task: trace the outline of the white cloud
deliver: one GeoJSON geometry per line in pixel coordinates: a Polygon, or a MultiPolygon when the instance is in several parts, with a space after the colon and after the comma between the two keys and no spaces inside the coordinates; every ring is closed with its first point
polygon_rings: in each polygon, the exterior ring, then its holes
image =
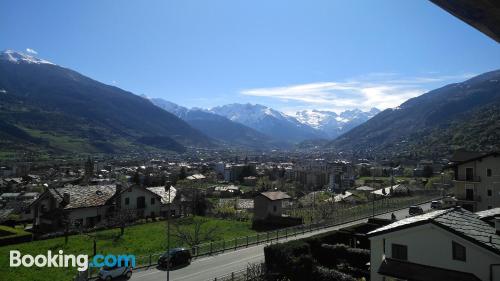
{"type": "Polygon", "coordinates": [[[35,55],[39,53],[35,50],[30,48],[27,48],[26,51],[27,52],[31,54],[35,54],[35,55]]]}
{"type": "Polygon", "coordinates": [[[345,82],[329,81],[277,87],[248,89],[241,91],[241,95],[277,99],[282,102],[296,104],[292,107],[290,106],[285,110],[289,111],[293,108],[302,109],[306,107],[318,109],[320,108],[340,112],[349,109],[357,108],[365,110],[375,107],[380,109],[393,108],[398,106],[402,103],[411,98],[416,97],[426,92],[431,89],[437,88],[437,84],[461,81],[474,75],[468,74],[439,76],[419,77],[399,77],[394,73],[374,73],[345,82]]]}

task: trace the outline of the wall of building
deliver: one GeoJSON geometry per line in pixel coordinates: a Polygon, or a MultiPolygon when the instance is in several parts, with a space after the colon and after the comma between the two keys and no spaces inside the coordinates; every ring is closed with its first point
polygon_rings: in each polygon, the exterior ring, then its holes
{"type": "Polygon", "coordinates": [[[139,217],[141,214],[145,217],[153,216],[160,216],[161,203],[160,199],[151,192],[145,190],[145,189],[135,186],[134,186],[129,189],[121,193],[121,209],[129,209],[138,210],[139,217]],[[144,197],[145,199],[145,208],[139,209],[137,205],[137,198],[144,197]],[[151,198],[154,198],[155,203],[151,205],[151,198]],[[129,200],[129,204],[126,204],[126,198],[130,199],[129,200]]]}
{"type": "Polygon", "coordinates": [[[462,164],[457,167],[458,179],[455,183],[455,195],[457,199],[466,199],[466,189],[473,189],[475,200],[475,209],[472,211],[481,211],[490,208],[500,207],[500,157],[491,156],[482,159],[481,161],[477,160],[462,164]],[[473,181],[471,182],[467,182],[460,180],[465,178],[467,168],[473,168],[474,172],[474,177],[480,181],[478,182],[473,181]],[[492,169],[492,176],[487,175],[487,169],[492,169]],[[491,190],[491,196],[488,195],[488,190],[491,190]]]}
{"type": "Polygon", "coordinates": [[[272,201],[267,198],[267,197],[260,195],[254,199],[254,219],[258,220],[265,219],[270,215],[275,216],[281,216],[282,214],[282,200],[278,200],[272,201]]]}
{"type": "Polygon", "coordinates": [[[408,261],[415,263],[464,272],[472,273],[482,280],[500,280],[500,275],[494,277],[498,279],[490,279],[490,265],[495,264],[500,264],[500,256],[493,253],[439,227],[429,223],[427,224],[385,234],[370,238],[371,244],[371,281],[382,281],[384,277],[377,273],[378,270],[385,256],[392,257],[391,248],[393,243],[397,244],[406,245],[408,250],[408,261]],[[466,262],[453,260],[452,255],[452,240],[466,247],[466,262]],[[384,238],[385,240],[385,250],[384,247],[384,238]]]}

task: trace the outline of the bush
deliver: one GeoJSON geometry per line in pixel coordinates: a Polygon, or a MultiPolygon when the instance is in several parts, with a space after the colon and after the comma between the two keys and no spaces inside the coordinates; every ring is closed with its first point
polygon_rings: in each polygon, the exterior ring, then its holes
{"type": "Polygon", "coordinates": [[[312,274],[312,280],[321,281],[355,281],[357,280],[353,277],[339,271],[333,269],[329,269],[324,267],[320,266],[316,267],[312,274]]]}
{"type": "Polygon", "coordinates": [[[308,280],[313,268],[313,259],[310,253],[309,245],[303,241],[299,240],[297,240],[284,243],[271,245],[264,248],[266,267],[270,272],[286,277],[291,280],[308,280]]]}
{"type": "Polygon", "coordinates": [[[351,248],[345,245],[341,244],[331,245],[327,244],[323,244],[315,257],[321,265],[332,267],[337,265],[346,263],[353,267],[362,269],[366,268],[366,264],[370,261],[370,251],[365,249],[355,248],[351,248]]]}
{"type": "Polygon", "coordinates": [[[0,246],[7,245],[17,244],[19,243],[28,242],[32,240],[32,234],[20,229],[13,228],[6,226],[1,226],[0,224],[0,246]]]}

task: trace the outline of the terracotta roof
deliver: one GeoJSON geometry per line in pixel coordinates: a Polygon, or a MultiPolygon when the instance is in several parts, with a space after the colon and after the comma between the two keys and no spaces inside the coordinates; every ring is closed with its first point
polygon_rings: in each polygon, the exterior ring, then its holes
{"type": "Polygon", "coordinates": [[[259,194],[263,196],[264,196],[270,200],[273,201],[277,200],[290,199],[291,197],[287,194],[284,192],[278,191],[274,191],[272,192],[263,192],[259,194]]]}

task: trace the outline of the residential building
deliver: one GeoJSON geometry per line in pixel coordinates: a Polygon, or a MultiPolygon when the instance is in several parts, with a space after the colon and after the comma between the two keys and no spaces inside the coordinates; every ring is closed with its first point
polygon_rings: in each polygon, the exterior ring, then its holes
{"type": "Polygon", "coordinates": [[[454,180],[455,196],[457,200],[457,204],[471,211],[479,211],[493,208],[500,207],[500,153],[494,152],[492,153],[484,154],[470,158],[455,159],[451,166],[454,171],[454,180]]]}
{"type": "Polygon", "coordinates": [[[179,204],[176,204],[175,197],[176,199],[177,192],[176,188],[172,186],[168,187],[164,186],[158,186],[156,187],[148,187],[147,189],[152,192],[160,196],[161,197],[160,214],[162,217],[166,217],[169,213],[171,217],[172,216],[179,216],[181,213],[181,208],[179,204]]]}
{"type": "Polygon", "coordinates": [[[68,227],[84,228],[91,227],[105,221],[112,223],[119,219],[130,220],[143,217],[154,217],[160,214],[161,196],[145,188],[135,185],[124,187],[120,185],[101,185],[97,186],[76,186],[57,188],[49,188],[30,204],[31,212],[33,215],[33,227],[35,231],[46,232],[58,230],[68,227]]]}
{"type": "Polygon", "coordinates": [[[434,280],[447,281],[500,280],[500,237],[496,228],[481,220],[478,215],[459,207],[439,210],[422,215],[403,219],[368,233],[371,247],[371,281],[393,280],[430,281],[434,280]]]}
{"type": "Polygon", "coordinates": [[[274,191],[272,192],[263,192],[258,195],[254,198],[254,220],[264,220],[270,217],[281,217],[283,209],[283,201],[287,200],[292,198],[284,192],[278,191],[274,191]]]}

